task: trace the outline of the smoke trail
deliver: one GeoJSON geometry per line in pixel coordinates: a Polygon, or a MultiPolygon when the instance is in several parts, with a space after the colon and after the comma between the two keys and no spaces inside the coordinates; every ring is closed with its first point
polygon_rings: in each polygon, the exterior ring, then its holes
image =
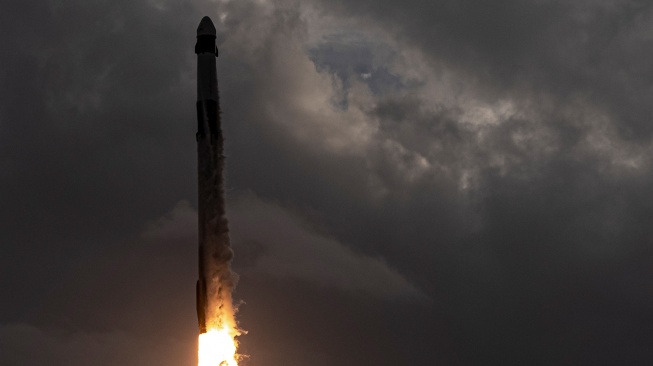
{"type": "Polygon", "coordinates": [[[224,174],[225,160],[223,152],[224,143],[221,127],[221,114],[218,95],[214,105],[205,101],[202,110],[206,117],[203,120],[208,122],[208,132],[203,135],[209,138],[208,144],[198,143],[199,169],[199,220],[200,248],[200,276],[207,280],[206,287],[207,294],[206,315],[206,322],[207,328],[222,328],[226,325],[230,328],[236,330],[236,326],[232,296],[237,276],[231,271],[231,262],[233,255],[229,237],[228,222],[226,215],[224,193],[224,174]],[[201,159],[209,159],[202,164],[201,159]]]}

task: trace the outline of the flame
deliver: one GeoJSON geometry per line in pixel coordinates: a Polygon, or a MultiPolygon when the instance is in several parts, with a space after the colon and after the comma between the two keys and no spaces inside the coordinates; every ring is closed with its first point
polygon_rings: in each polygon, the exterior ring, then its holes
{"type": "Polygon", "coordinates": [[[237,343],[234,338],[239,333],[227,326],[220,328],[211,328],[205,333],[199,335],[198,356],[198,366],[238,366],[237,360],[238,356],[236,353],[237,343]]]}

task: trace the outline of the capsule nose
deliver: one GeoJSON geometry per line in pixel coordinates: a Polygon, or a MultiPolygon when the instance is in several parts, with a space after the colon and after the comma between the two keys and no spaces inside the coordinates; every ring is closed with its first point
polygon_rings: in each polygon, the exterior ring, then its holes
{"type": "Polygon", "coordinates": [[[201,21],[197,29],[197,36],[208,35],[212,36],[216,36],[216,29],[213,23],[209,17],[208,16],[204,16],[201,21]]]}

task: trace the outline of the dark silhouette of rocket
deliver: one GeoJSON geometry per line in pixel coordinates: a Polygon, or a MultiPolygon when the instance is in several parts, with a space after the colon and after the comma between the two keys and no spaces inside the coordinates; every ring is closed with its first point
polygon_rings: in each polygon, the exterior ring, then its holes
{"type": "Polygon", "coordinates": [[[218,50],[216,46],[216,29],[209,17],[203,17],[197,29],[197,42],[195,46],[197,57],[197,131],[196,135],[198,158],[198,217],[199,239],[199,278],[196,285],[196,303],[200,335],[206,332],[209,306],[216,286],[212,268],[229,258],[219,258],[219,251],[215,248],[227,244],[227,252],[231,253],[227,235],[228,231],[225,214],[223,168],[224,167],[223,140],[220,123],[220,111],[217,80],[216,61],[218,50]],[[226,243],[219,242],[226,237],[226,243]]]}

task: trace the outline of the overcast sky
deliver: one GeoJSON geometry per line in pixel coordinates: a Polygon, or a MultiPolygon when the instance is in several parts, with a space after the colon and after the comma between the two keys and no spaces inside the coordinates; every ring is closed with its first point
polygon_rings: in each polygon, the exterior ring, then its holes
{"type": "Polygon", "coordinates": [[[653,357],[653,2],[632,0],[441,0],[174,1],[170,0],[39,0],[4,2],[0,12],[0,365],[33,365],[194,365],[196,358],[195,282],[197,278],[195,32],[202,15],[211,16],[218,30],[218,73],[227,160],[228,212],[238,274],[239,325],[250,333],[241,337],[241,351],[251,356],[245,366],[464,365],[651,365],[653,357]]]}

